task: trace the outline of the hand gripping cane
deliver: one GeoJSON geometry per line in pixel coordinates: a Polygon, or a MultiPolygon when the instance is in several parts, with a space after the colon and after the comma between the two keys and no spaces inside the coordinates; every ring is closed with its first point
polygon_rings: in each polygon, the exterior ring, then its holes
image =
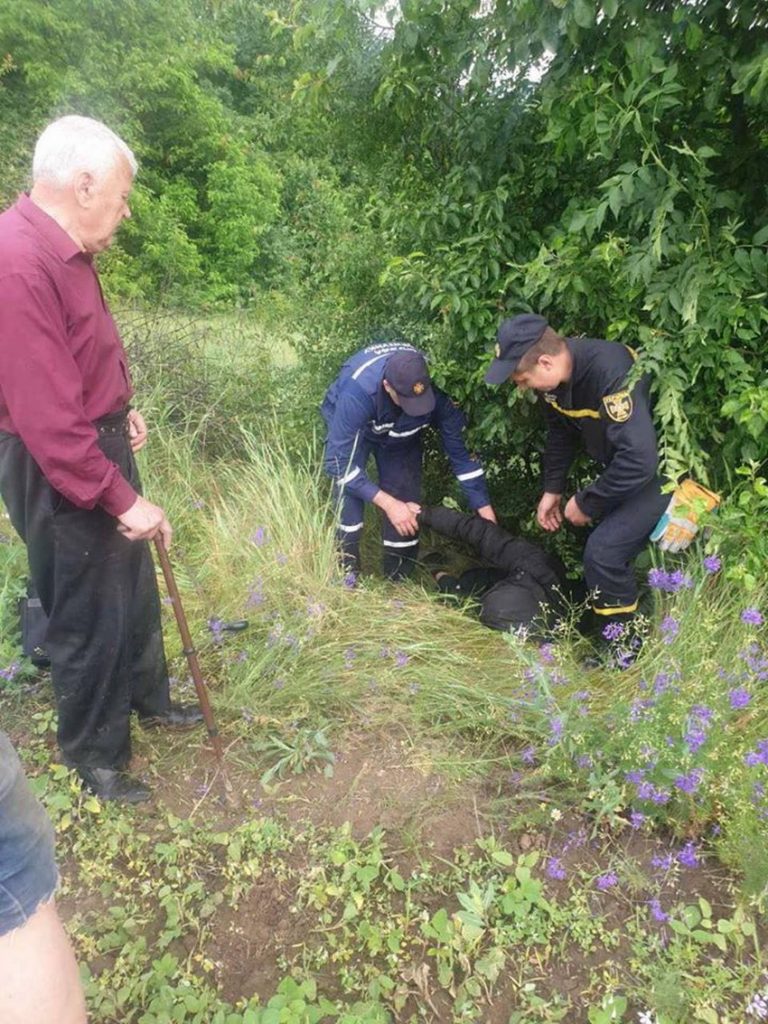
{"type": "Polygon", "coordinates": [[[221,774],[224,785],[224,794],[227,802],[234,803],[234,793],[225,767],[223,747],[211,706],[206,685],[204,681],[190,633],[172,568],[162,536],[158,534],[155,538],[155,545],[169,595],[171,599],[183,647],[183,652],[186,656],[207,730],[213,746],[217,764],[217,769],[221,774]]]}

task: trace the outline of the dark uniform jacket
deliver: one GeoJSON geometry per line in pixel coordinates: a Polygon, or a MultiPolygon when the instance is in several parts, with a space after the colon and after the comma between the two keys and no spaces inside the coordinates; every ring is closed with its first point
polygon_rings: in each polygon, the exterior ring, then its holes
{"type": "Polygon", "coordinates": [[[651,415],[648,378],[644,377],[631,388],[627,389],[627,379],[634,362],[634,354],[622,344],[598,339],[570,338],[566,341],[573,360],[573,371],[570,380],[542,396],[546,409],[548,432],[544,461],[544,491],[562,494],[579,444],[583,444],[590,456],[603,467],[602,475],[575,495],[579,508],[592,519],[598,519],[629,499],[654,478],[658,464],[657,439],[651,415]]]}
{"type": "Polygon", "coordinates": [[[426,415],[410,416],[392,402],[383,386],[388,358],[399,351],[416,351],[408,342],[377,342],[356,353],[345,364],[325,395],[321,411],[328,427],[324,464],[325,471],[351,496],[370,502],[380,488],[366,476],[365,465],[369,445],[396,448],[419,443],[419,434],[432,425],[437,429],[455,475],[472,510],[490,504],[482,462],[468,452],[464,438],[466,423],[463,413],[442,390],[433,385],[436,402],[434,409],[426,415]]]}

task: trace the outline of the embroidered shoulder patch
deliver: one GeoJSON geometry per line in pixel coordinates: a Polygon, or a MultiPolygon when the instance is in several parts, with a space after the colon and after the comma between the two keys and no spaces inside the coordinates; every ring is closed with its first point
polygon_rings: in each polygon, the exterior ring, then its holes
{"type": "Polygon", "coordinates": [[[631,395],[628,391],[624,390],[604,397],[602,401],[606,412],[609,418],[615,422],[620,423],[626,422],[631,416],[633,411],[633,403],[631,395]]]}

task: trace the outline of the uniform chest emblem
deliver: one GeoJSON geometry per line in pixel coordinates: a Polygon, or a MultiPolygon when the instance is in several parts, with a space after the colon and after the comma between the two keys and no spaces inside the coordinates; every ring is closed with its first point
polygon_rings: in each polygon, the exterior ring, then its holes
{"type": "Polygon", "coordinates": [[[631,416],[633,411],[633,403],[631,395],[628,391],[624,390],[604,397],[602,401],[606,412],[609,418],[615,422],[620,423],[626,422],[631,416]]]}

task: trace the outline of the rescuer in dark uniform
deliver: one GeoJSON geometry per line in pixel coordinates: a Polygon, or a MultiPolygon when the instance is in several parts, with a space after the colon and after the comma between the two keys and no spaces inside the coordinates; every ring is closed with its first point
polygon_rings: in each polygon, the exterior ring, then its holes
{"type": "Polygon", "coordinates": [[[537,509],[537,522],[546,531],[558,531],[564,518],[577,528],[595,524],[585,546],[584,572],[594,611],[603,628],[610,623],[626,624],[637,611],[638,592],[633,563],[669,502],[657,473],[658,460],[657,441],[650,410],[648,381],[645,376],[633,384],[628,381],[635,355],[623,344],[588,338],[565,338],[555,333],[541,315],[525,314],[503,321],[497,335],[496,355],[485,377],[487,383],[497,385],[509,379],[521,389],[531,388],[540,393],[544,402],[548,429],[544,461],[544,491],[537,509]],[[569,470],[581,444],[602,469],[595,480],[563,502],[569,470]]]}
{"type": "Polygon", "coordinates": [[[419,543],[417,519],[407,502],[420,502],[422,463],[422,434],[430,426],[436,427],[455,475],[472,510],[481,517],[495,522],[481,462],[467,451],[464,439],[465,419],[460,409],[445,393],[432,384],[423,353],[404,340],[373,342],[347,360],[326,394],[320,410],[328,428],[323,468],[333,478],[339,506],[338,540],[348,568],[358,569],[365,502],[376,504],[386,514],[382,525],[383,569],[388,578],[401,579],[413,571],[419,543]],[[366,465],[372,453],[378,468],[378,485],[366,476],[366,465]]]}

